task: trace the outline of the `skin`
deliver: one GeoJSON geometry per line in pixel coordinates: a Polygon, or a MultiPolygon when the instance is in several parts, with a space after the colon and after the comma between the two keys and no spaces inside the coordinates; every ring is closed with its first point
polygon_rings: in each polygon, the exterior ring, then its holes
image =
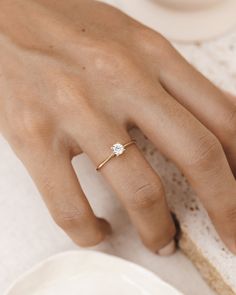
{"type": "MultiPolygon", "coordinates": [[[[56,223],[65,230],[74,242],[82,246],[92,246],[103,240],[110,231],[109,222],[95,216],[82,190],[71,164],[72,158],[83,152],[87,154],[96,166],[110,154],[110,147],[116,142],[126,143],[130,140],[129,130],[134,126],[140,128],[162,153],[174,162],[184,173],[205,207],[215,227],[223,241],[232,252],[236,254],[236,185],[234,176],[236,169],[236,113],[235,98],[222,92],[199,73],[181,57],[165,38],[111,7],[95,1],[69,0],[1,0],[0,8],[0,130],[29,172],[42,195],[56,223]]],[[[143,242],[151,250],[165,255],[165,249],[174,250],[174,238],[176,231],[165,197],[162,181],[146,161],[136,145],[131,145],[121,157],[113,159],[101,169],[101,173],[106,177],[127,211],[143,242]]]]}

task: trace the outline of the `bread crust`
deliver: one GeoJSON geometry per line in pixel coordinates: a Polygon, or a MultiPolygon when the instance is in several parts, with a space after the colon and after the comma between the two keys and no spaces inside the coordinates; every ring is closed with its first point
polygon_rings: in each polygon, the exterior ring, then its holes
{"type": "Polygon", "coordinates": [[[211,287],[214,290],[220,295],[236,295],[236,293],[227,283],[217,270],[208,260],[201,251],[192,240],[184,228],[181,228],[181,232],[179,242],[179,246],[180,248],[183,252],[193,263],[200,272],[202,276],[208,283],[211,287]]]}

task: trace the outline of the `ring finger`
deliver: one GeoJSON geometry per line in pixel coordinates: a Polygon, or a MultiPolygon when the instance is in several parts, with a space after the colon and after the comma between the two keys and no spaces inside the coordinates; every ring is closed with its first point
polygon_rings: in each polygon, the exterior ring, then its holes
{"type": "MultiPolygon", "coordinates": [[[[113,158],[101,168],[101,173],[106,177],[123,204],[127,210],[132,222],[136,227],[145,245],[152,251],[157,252],[169,243],[169,252],[174,251],[174,244],[173,240],[175,233],[175,226],[170,213],[168,207],[165,197],[163,186],[159,177],[147,162],[138,149],[136,145],[130,145],[127,149],[121,156],[113,158]]],[[[111,152],[110,147],[119,140],[122,145],[131,140],[127,132],[122,128],[118,128],[114,122],[108,121],[98,121],[95,128],[90,128],[86,134],[81,139],[81,134],[74,134],[79,139],[81,147],[93,161],[97,165],[107,157],[111,152]]],[[[161,250],[159,254],[168,254],[161,250]]]]}

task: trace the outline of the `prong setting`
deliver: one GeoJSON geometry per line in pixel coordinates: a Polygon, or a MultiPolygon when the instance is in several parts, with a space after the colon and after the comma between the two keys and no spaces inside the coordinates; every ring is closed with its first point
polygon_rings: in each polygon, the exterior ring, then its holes
{"type": "Polygon", "coordinates": [[[114,155],[116,156],[120,156],[125,150],[125,149],[124,145],[123,145],[119,143],[115,143],[111,148],[114,155]]]}

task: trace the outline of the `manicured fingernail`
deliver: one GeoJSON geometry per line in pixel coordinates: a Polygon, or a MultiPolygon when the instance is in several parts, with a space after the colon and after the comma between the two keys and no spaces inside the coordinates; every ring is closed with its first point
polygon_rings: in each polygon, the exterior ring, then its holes
{"type": "Polygon", "coordinates": [[[171,242],[164,247],[158,251],[158,254],[161,256],[166,256],[170,255],[174,253],[176,249],[176,244],[174,240],[171,241],[171,242]]]}

